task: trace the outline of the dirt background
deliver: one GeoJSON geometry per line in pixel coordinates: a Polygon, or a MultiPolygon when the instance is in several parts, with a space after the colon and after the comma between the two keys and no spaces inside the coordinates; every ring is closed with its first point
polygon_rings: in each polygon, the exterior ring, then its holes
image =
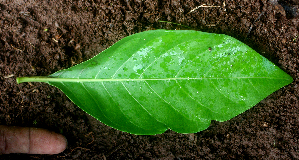
{"type": "Polygon", "coordinates": [[[298,78],[299,74],[298,70],[299,60],[298,54],[299,6],[298,0],[279,1],[275,0],[196,0],[185,1],[175,0],[161,1],[133,0],[120,1],[80,0],[55,0],[45,1],[23,0],[0,0],[0,124],[21,126],[42,127],[65,135],[68,140],[68,147],[64,152],[58,155],[27,155],[19,154],[1,155],[0,159],[120,159],[299,159],[299,137],[298,78]],[[17,84],[15,78],[21,76],[45,76],[89,59],[128,35],[148,30],[159,29],[189,29],[228,34],[247,44],[280,67],[294,78],[294,82],[272,94],[251,109],[232,119],[222,123],[214,121],[207,130],[193,134],[180,134],[170,131],[154,136],[138,136],[118,131],[102,124],[88,115],[71,102],[60,90],[43,83],[31,83],[17,84]],[[158,23],[159,19],[189,26],[189,28],[167,23],[158,23]],[[204,4],[217,7],[204,7],[192,10],[204,4]]]}

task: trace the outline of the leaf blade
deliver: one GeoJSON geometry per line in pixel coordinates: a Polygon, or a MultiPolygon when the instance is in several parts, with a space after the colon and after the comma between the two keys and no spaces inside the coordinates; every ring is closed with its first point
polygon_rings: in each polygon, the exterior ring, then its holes
{"type": "Polygon", "coordinates": [[[178,31],[157,30],[142,32],[125,38],[93,58],[87,61],[66,70],[58,71],[47,78],[35,79],[35,81],[44,81],[59,88],[76,104],[82,109],[106,124],[120,130],[136,134],[157,134],[162,133],[169,128],[179,133],[192,133],[206,129],[209,125],[211,120],[225,121],[245,111],[276,90],[292,82],[292,78],[266,59],[244,44],[230,36],[193,31],[178,31]]]}

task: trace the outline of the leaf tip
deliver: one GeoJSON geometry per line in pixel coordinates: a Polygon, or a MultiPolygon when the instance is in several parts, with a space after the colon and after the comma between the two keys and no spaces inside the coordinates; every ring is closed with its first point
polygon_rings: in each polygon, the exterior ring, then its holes
{"type": "Polygon", "coordinates": [[[294,81],[293,77],[288,74],[287,73],[286,81],[287,79],[287,84],[286,85],[290,84],[294,81]]]}

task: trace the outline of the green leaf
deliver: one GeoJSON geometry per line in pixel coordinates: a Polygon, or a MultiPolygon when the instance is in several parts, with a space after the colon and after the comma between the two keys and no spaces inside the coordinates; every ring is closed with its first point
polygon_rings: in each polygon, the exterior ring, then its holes
{"type": "Polygon", "coordinates": [[[185,30],[153,30],[139,33],[124,38],[109,48],[93,58],[71,68],[59,71],[47,77],[25,77],[17,79],[18,83],[32,81],[45,82],[60,89],[77,105],[86,112],[111,127],[134,134],[150,135],[162,133],[169,129],[182,133],[192,133],[202,131],[210,125],[211,120],[224,121],[228,120],[252,107],[270,94],[293,81],[291,77],[265,58],[243,43],[227,35],[185,30]]]}

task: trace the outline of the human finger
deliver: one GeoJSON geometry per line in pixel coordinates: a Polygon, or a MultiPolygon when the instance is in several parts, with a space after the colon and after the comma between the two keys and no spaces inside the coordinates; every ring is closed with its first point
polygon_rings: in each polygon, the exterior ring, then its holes
{"type": "Polygon", "coordinates": [[[65,137],[63,135],[43,129],[39,128],[27,127],[22,127],[10,126],[0,125],[0,154],[18,153],[37,154],[56,154],[60,153],[64,151],[67,145],[67,141],[65,137]]]}

